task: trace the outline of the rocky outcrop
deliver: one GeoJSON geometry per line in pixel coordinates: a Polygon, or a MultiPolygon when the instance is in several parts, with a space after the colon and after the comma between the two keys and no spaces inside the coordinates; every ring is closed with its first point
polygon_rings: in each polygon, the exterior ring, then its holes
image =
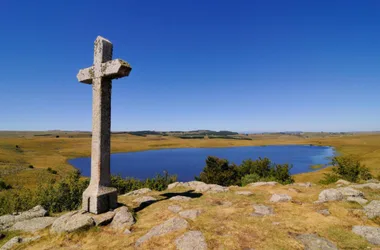
{"type": "Polygon", "coordinates": [[[254,204],[253,207],[255,211],[250,215],[255,217],[260,216],[270,215],[274,214],[274,211],[272,207],[267,206],[258,204],[254,204]]]}
{"type": "Polygon", "coordinates": [[[192,210],[187,210],[179,212],[179,215],[184,218],[194,220],[201,214],[201,210],[195,209],[190,209],[192,210]]]}
{"type": "Polygon", "coordinates": [[[42,206],[38,205],[31,209],[22,213],[13,215],[8,215],[0,216],[0,231],[10,227],[17,222],[23,221],[35,218],[42,217],[46,216],[48,213],[42,206]]]}
{"type": "Polygon", "coordinates": [[[347,197],[347,201],[359,203],[359,204],[364,205],[369,201],[361,197],[347,197]]]}
{"type": "Polygon", "coordinates": [[[156,198],[149,196],[143,196],[138,198],[137,198],[133,200],[133,202],[138,204],[141,205],[143,203],[152,203],[156,201],[156,198]]]}
{"type": "Polygon", "coordinates": [[[298,240],[304,245],[305,249],[306,250],[338,250],[338,248],[331,242],[324,238],[317,236],[319,235],[313,234],[303,234],[296,236],[297,241],[298,240]]]}
{"type": "Polygon", "coordinates": [[[380,183],[366,183],[364,184],[360,184],[350,185],[350,187],[355,188],[361,189],[364,188],[369,188],[375,190],[380,190],[380,183]]]}
{"type": "Polygon", "coordinates": [[[327,189],[322,191],[319,195],[319,202],[335,201],[339,201],[341,200],[351,198],[349,199],[356,198],[364,198],[364,194],[360,191],[352,188],[350,187],[340,187],[342,188],[332,189],[327,189]]]}
{"type": "Polygon", "coordinates": [[[197,181],[192,181],[190,182],[176,182],[168,185],[168,189],[172,189],[176,187],[190,188],[191,189],[196,190],[194,191],[199,192],[204,193],[202,192],[213,193],[225,192],[229,191],[229,188],[214,184],[207,184],[203,182],[197,181]]]}
{"type": "Polygon", "coordinates": [[[134,224],[135,222],[135,220],[132,214],[126,206],[124,206],[117,208],[115,211],[115,215],[110,225],[113,229],[119,230],[123,229],[128,228],[134,224]]]}
{"type": "Polygon", "coordinates": [[[31,232],[35,232],[43,229],[48,227],[53,224],[53,222],[57,219],[53,217],[41,217],[39,218],[34,218],[27,220],[16,222],[14,225],[7,229],[9,231],[18,231],[31,232]]]}
{"type": "Polygon", "coordinates": [[[41,238],[40,236],[28,237],[24,238],[19,236],[15,236],[17,237],[14,237],[4,244],[0,249],[1,250],[8,250],[12,249],[18,245],[20,244],[27,243],[28,243],[39,240],[41,238]]]}
{"type": "Polygon", "coordinates": [[[174,201],[190,201],[191,199],[190,197],[178,195],[178,196],[171,197],[169,200],[174,201]]]}
{"type": "Polygon", "coordinates": [[[142,244],[150,239],[155,236],[159,236],[164,235],[171,232],[180,230],[185,229],[187,228],[189,224],[188,223],[185,219],[177,217],[175,217],[168,220],[161,224],[154,227],[146,234],[137,240],[135,244],[136,248],[142,244]]]}
{"type": "Polygon", "coordinates": [[[54,221],[50,230],[53,233],[62,233],[66,232],[68,233],[80,230],[87,229],[95,225],[94,221],[89,214],[84,211],[75,211],[64,214],[60,217],[54,221]]]}
{"type": "Polygon", "coordinates": [[[206,250],[207,248],[207,244],[205,238],[202,233],[203,232],[197,231],[189,231],[184,234],[176,239],[175,241],[176,249],[179,250],[206,250]]]}
{"type": "Polygon", "coordinates": [[[236,191],[235,194],[240,195],[249,196],[253,194],[251,191],[236,191]]]}
{"type": "Polygon", "coordinates": [[[122,196],[133,196],[138,195],[145,194],[152,191],[151,189],[147,188],[143,188],[141,189],[135,190],[125,194],[122,196]]]}
{"type": "Polygon", "coordinates": [[[274,186],[278,184],[277,182],[273,181],[269,182],[257,182],[248,184],[247,186],[253,187],[266,186],[274,186]]]}
{"type": "Polygon", "coordinates": [[[368,218],[372,219],[378,216],[380,217],[380,200],[372,200],[368,205],[364,206],[364,211],[368,218]]]}
{"type": "Polygon", "coordinates": [[[177,205],[172,205],[168,207],[168,211],[169,210],[174,213],[177,213],[181,211],[182,209],[183,208],[177,205]]]}
{"type": "Polygon", "coordinates": [[[372,244],[376,245],[380,245],[380,229],[379,227],[365,226],[355,226],[352,228],[352,232],[363,237],[369,242],[372,244]]]}
{"type": "Polygon", "coordinates": [[[96,226],[104,226],[110,223],[114,217],[115,216],[115,212],[114,211],[110,211],[105,213],[94,215],[96,214],[92,215],[91,216],[94,221],[96,226]]]}
{"type": "Polygon", "coordinates": [[[292,197],[286,194],[273,194],[271,198],[270,197],[270,202],[284,202],[291,201],[292,199],[292,197]]]}

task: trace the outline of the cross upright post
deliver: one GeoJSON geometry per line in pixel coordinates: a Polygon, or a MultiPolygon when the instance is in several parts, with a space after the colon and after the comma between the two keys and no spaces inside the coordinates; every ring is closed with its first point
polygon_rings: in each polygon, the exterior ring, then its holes
{"type": "Polygon", "coordinates": [[[80,70],[77,76],[79,82],[92,84],[92,91],[93,95],[92,104],[92,133],[91,168],[91,178],[89,186],[83,193],[83,197],[82,208],[87,211],[96,214],[105,212],[117,206],[117,189],[110,187],[111,178],[110,173],[110,138],[111,116],[111,99],[112,79],[120,78],[129,75],[131,68],[127,62],[119,59],[112,60],[113,44],[103,37],[98,36],[94,45],[94,62],[93,66],[80,70]]]}

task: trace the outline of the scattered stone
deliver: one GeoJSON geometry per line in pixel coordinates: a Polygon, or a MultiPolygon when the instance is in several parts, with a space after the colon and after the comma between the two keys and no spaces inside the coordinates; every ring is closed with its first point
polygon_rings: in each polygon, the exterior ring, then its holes
{"type": "Polygon", "coordinates": [[[254,204],[253,207],[255,210],[255,212],[250,215],[253,216],[261,216],[270,215],[274,214],[274,212],[273,208],[268,206],[262,205],[260,205],[254,204]]]}
{"type": "Polygon", "coordinates": [[[31,232],[35,232],[43,229],[48,227],[53,224],[53,222],[58,218],[50,217],[42,217],[38,218],[34,218],[27,220],[16,222],[14,225],[7,229],[7,231],[18,231],[31,232]]]}
{"type": "Polygon", "coordinates": [[[147,188],[143,188],[141,189],[135,190],[125,194],[122,196],[132,196],[144,194],[152,191],[151,189],[147,188]]]}
{"type": "Polygon", "coordinates": [[[380,183],[366,183],[364,184],[358,184],[352,185],[349,187],[356,188],[360,188],[358,189],[365,188],[369,188],[375,190],[379,190],[380,188],[380,183]]]}
{"type": "Polygon", "coordinates": [[[354,233],[363,237],[367,239],[366,240],[372,244],[376,245],[380,245],[380,227],[362,226],[355,226],[351,229],[354,233]]]}
{"type": "Polygon", "coordinates": [[[330,215],[330,213],[328,209],[321,209],[323,210],[318,210],[317,212],[323,215],[328,216],[330,215]]]}
{"type": "Polygon", "coordinates": [[[194,220],[201,214],[201,210],[195,209],[190,209],[192,210],[187,210],[179,212],[179,214],[181,217],[189,219],[194,220]]]}
{"type": "Polygon", "coordinates": [[[128,229],[129,228],[125,229],[123,233],[127,235],[133,233],[128,229]]]}
{"type": "Polygon", "coordinates": [[[331,242],[324,238],[318,236],[314,234],[303,234],[296,236],[296,239],[300,241],[305,246],[305,250],[338,250],[338,248],[331,242]]]}
{"type": "Polygon", "coordinates": [[[336,189],[325,189],[327,190],[323,190],[319,195],[319,200],[320,202],[333,201],[339,201],[343,199],[344,197],[342,193],[336,189]]]}
{"type": "Polygon", "coordinates": [[[347,197],[347,201],[354,202],[356,202],[362,205],[366,204],[366,203],[369,201],[361,197],[347,197]]]}
{"type": "Polygon", "coordinates": [[[57,219],[53,223],[50,231],[53,233],[73,232],[79,230],[87,229],[95,225],[94,221],[89,214],[84,211],[72,211],[74,212],[70,212],[63,215],[57,219]]]}
{"type": "Polygon", "coordinates": [[[312,187],[312,183],[308,182],[304,182],[306,183],[293,183],[292,185],[294,186],[307,187],[307,188],[312,187]]]}
{"type": "Polygon", "coordinates": [[[299,193],[301,193],[301,191],[297,189],[293,188],[289,188],[288,190],[292,192],[299,193]]]}
{"type": "Polygon", "coordinates": [[[168,210],[173,211],[171,212],[177,213],[181,211],[182,209],[183,208],[177,205],[172,205],[168,207],[168,210]]]}
{"type": "Polygon", "coordinates": [[[189,231],[184,234],[176,239],[175,241],[176,247],[177,250],[206,250],[207,248],[207,244],[202,232],[198,231],[189,231]]]}
{"type": "Polygon", "coordinates": [[[380,217],[380,200],[372,200],[368,205],[364,206],[364,211],[368,218],[372,219],[378,216],[380,217]]]}
{"type": "Polygon", "coordinates": [[[119,230],[120,229],[124,229],[133,225],[135,222],[134,218],[131,212],[129,212],[128,208],[125,206],[124,206],[117,208],[115,211],[115,215],[111,223],[111,228],[119,230]]]}
{"type": "Polygon", "coordinates": [[[276,183],[278,182],[272,181],[270,182],[257,182],[248,184],[247,186],[253,187],[264,186],[274,186],[279,183],[276,183]]]}
{"type": "Polygon", "coordinates": [[[292,197],[286,194],[273,194],[271,198],[270,197],[270,202],[284,202],[291,201],[292,199],[292,197]]]}
{"type": "Polygon", "coordinates": [[[34,218],[43,217],[47,215],[49,213],[41,206],[39,205],[27,211],[23,212],[19,214],[9,215],[0,216],[0,230],[4,230],[7,228],[11,227],[14,223],[34,218]]]}
{"type": "Polygon", "coordinates": [[[114,211],[110,211],[105,213],[94,215],[91,216],[94,221],[96,226],[104,226],[110,223],[114,217],[115,216],[115,212],[114,211]]]}
{"type": "Polygon", "coordinates": [[[221,200],[220,205],[227,207],[229,207],[233,205],[233,203],[229,201],[222,201],[221,200]]]}
{"type": "Polygon", "coordinates": [[[240,195],[249,196],[253,194],[251,191],[236,191],[235,194],[240,195]]]}
{"type": "Polygon", "coordinates": [[[156,199],[156,198],[149,196],[144,196],[137,198],[132,201],[140,205],[143,203],[151,203],[157,200],[156,199]]]}
{"type": "Polygon", "coordinates": [[[178,195],[178,196],[171,197],[169,200],[176,201],[188,201],[192,199],[190,197],[178,195]]]}
{"type": "Polygon", "coordinates": [[[177,217],[175,217],[168,220],[161,224],[154,227],[146,234],[137,240],[135,244],[136,247],[140,246],[141,244],[155,236],[159,236],[175,231],[185,229],[187,228],[189,224],[188,223],[185,219],[177,217]]]}
{"type": "Polygon", "coordinates": [[[280,225],[282,223],[278,222],[272,222],[272,225],[280,225]]]}
{"type": "Polygon", "coordinates": [[[229,188],[214,184],[207,184],[203,182],[197,181],[192,181],[188,182],[176,182],[168,185],[168,189],[171,189],[177,187],[181,187],[193,189],[197,192],[202,192],[214,193],[225,192],[229,191],[229,188]]]}
{"type": "Polygon", "coordinates": [[[25,238],[19,237],[21,236],[17,236],[15,237],[14,237],[4,244],[0,249],[1,250],[9,250],[15,247],[16,245],[24,243],[29,243],[40,239],[41,237],[42,236],[37,236],[25,238]]]}
{"type": "Polygon", "coordinates": [[[349,185],[352,184],[348,181],[341,179],[340,179],[335,183],[338,184],[345,185],[349,185]]]}

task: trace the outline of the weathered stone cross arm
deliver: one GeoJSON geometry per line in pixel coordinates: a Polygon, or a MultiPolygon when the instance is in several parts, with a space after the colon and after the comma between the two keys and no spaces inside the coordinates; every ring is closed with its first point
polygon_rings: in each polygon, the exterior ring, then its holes
{"type": "Polygon", "coordinates": [[[77,77],[78,81],[83,83],[92,84],[92,80],[95,78],[101,78],[116,79],[128,76],[131,70],[131,66],[127,62],[120,59],[114,59],[114,60],[106,62],[101,64],[101,70],[97,72],[93,66],[83,69],[81,69],[77,75],[77,77]]]}

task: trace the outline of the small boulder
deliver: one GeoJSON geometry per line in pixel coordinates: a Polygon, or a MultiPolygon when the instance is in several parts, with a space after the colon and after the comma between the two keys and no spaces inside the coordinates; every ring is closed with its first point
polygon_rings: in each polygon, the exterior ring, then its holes
{"type": "Polygon", "coordinates": [[[380,245],[380,227],[364,226],[355,226],[351,229],[354,233],[363,237],[367,239],[366,240],[372,244],[376,245],[380,245]]]}
{"type": "Polygon", "coordinates": [[[184,234],[176,239],[175,241],[176,249],[179,250],[206,250],[207,248],[207,244],[202,232],[198,231],[189,231],[184,234]]]}
{"type": "Polygon", "coordinates": [[[364,195],[363,192],[360,191],[352,188],[350,187],[341,187],[343,188],[338,188],[337,190],[342,193],[343,196],[347,198],[350,197],[362,197],[363,199],[364,195]]]}
{"type": "Polygon", "coordinates": [[[95,221],[95,225],[98,226],[104,226],[110,223],[114,217],[115,216],[115,212],[114,211],[110,211],[105,213],[95,215],[91,215],[92,219],[95,221]]]}
{"type": "Polygon", "coordinates": [[[168,207],[168,211],[169,210],[172,212],[177,213],[181,211],[182,209],[183,208],[177,205],[172,205],[168,207]]]}
{"type": "Polygon", "coordinates": [[[89,214],[84,211],[74,211],[65,214],[60,217],[53,222],[50,232],[55,233],[62,233],[66,232],[68,233],[80,230],[88,229],[96,224],[89,214]]]}
{"type": "Polygon", "coordinates": [[[352,184],[348,181],[341,179],[339,179],[336,183],[336,184],[345,185],[349,185],[352,184]]]}
{"type": "Polygon", "coordinates": [[[240,195],[249,196],[253,194],[251,191],[236,191],[235,194],[240,195]]]}
{"type": "Polygon", "coordinates": [[[296,237],[296,239],[300,241],[305,247],[305,249],[310,250],[338,250],[338,248],[331,242],[324,238],[318,236],[314,234],[301,234],[296,237]]]}
{"type": "Polygon", "coordinates": [[[269,182],[257,182],[248,184],[247,186],[253,187],[264,186],[274,186],[278,184],[277,182],[273,181],[269,182]]]}
{"type": "Polygon", "coordinates": [[[260,205],[254,204],[253,207],[255,211],[255,212],[250,215],[253,216],[261,216],[270,215],[274,214],[274,212],[273,208],[268,206],[262,205],[260,205]]]}
{"type": "Polygon", "coordinates": [[[187,210],[179,212],[179,214],[181,217],[189,219],[194,220],[201,214],[201,210],[195,209],[190,209],[192,210],[187,210]]]}
{"type": "Polygon", "coordinates": [[[364,206],[364,211],[368,218],[372,219],[378,216],[380,217],[380,200],[372,200],[368,205],[364,206]]]}
{"type": "Polygon", "coordinates": [[[308,187],[306,188],[312,187],[312,183],[310,182],[307,182],[303,183],[294,183],[291,185],[303,187],[308,187]]]}
{"type": "Polygon", "coordinates": [[[11,215],[6,215],[0,216],[0,230],[4,230],[7,228],[11,227],[14,223],[34,218],[43,217],[47,215],[48,213],[42,206],[38,205],[27,211],[23,212],[19,214],[16,213],[11,215]]]}
{"type": "Polygon", "coordinates": [[[161,224],[154,227],[146,234],[138,239],[135,244],[136,247],[140,246],[141,244],[155,236],[159,236],[164,235],[171,232],[180,230],[185,229],[187,228],[189,224],[188,223],[185,219],[177,217],[175,217],[168,220],[161,224]]]}
{"type": "Polygon", "coordinates": [[[228,192],[229,190],[229,188],[227,187],[222,186],[214,184],[208,184],[209,190],[206,192],[211,193],[217,193],[228,192]]]}
{"type": "Polygon", "coordinates": [[[120,229],[124,229],[133,225],[135,222],[134,218],[132,214],[126,206],[123,206],[116,209],[115,210],[115,215],[110,225],[112,227],[111,228],[119,230],[120,229]]]}
{"type": "Polygon", "coordinates": [[[178,195],[173,197],[172,197],[168,200],[175,201],[190,201],[191,199],[190,197],[178,195]]]}
{"type": "Polygon", "coordinates": [[[347,197],[347,201],[354,202],[356,202],[362,205],[366,204],[366,203],[369,201],[361,197],[347,197]]]}
{"type": "Polygon", "coordinates": [[[325,189],[327,190],[323,190],[319,195],[319,202],[334,201],[339,201],[343,199],[344,197],[342,193],[336,189],[325,189]]]}
{"type": "Polygon", "coordinates": [[[270,202],[284,202],[291,201],[292,199],[292,197],[286,194],[273,194],[271,198],[270,197],[270,202]]]}
{"type": "Polygon", "coordinates": [[[327,209],[320,209],[322,210],[318,210],[317,212],[325,216],[329,216],[330,214],[329,210],[327,209]]]}
{"type": "Polygon", "coordinates": [[[147,188],[143,188],[141,189],[135,190],[125,194],[122,196],[132,196],[144,194],[152,191],[151,189],[147,188]]]}
{"type": "Polygon", "coordinates": [[[156,198],[149,196],[143,196],[138,198],[137,198],[133,200],[133,202],[138,204],[141,205],[143,203],[152,203],[156,201],[156,198]]]}
{"type": "Polygon", "coordinates": [[[31,232],[35,232],[43,229],[48,227],[53,224],[53,222],[58,218],[50,217],[42,217],[38,218],[34,218],[27,220],[17,222],[11,227],[6,230],[11,231],[18,231],[31,232]]]}

